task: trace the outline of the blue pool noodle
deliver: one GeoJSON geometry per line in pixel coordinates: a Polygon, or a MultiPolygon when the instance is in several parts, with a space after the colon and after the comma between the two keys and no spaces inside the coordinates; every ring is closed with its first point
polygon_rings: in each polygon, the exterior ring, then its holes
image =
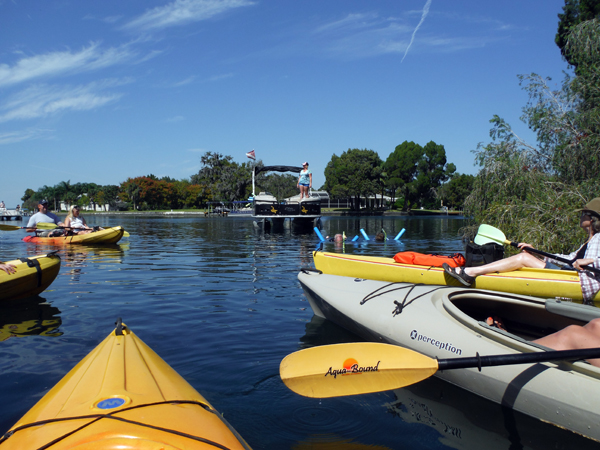
{"type": "Polygon", "coordinates": [[[314,227],[314,230],[317,235],[322,243],[323,241],[324,243],[325,239],[322,235],[318,228],[316,227],[314,227]]]}
{"type": "Polygon", "coordinates": [[[368,242],[369,238],[365,231],[363,230],[365,229],[360,229],[361,232],[365,239],[366,240],[367,240],[368,242]]]}
{"type": "Polygon", "coordinates": [[[354,242],[358,240],[359,238],[359,237],[357,234],[352,240],[352,242],[354,242]]]}
{"type": "Polygon", "coordinates": [[[394,239],[395,240],[397,240],[404,234],[405,230],[404,228],[403,228],[394,239]]]}

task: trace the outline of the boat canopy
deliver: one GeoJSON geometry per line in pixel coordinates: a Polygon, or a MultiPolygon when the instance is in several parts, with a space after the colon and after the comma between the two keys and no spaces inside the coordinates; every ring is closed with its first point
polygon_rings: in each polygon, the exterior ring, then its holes
{"type": "Polygon", "coordinates": [[[302,169],[302,167],[290,166],[276,165],[278,166],[271,166],[255,167],[255,173],[257,174],[261,172],[273,171],[280,172],[292,172],[299,173],[302,169]]]}
{"type": "Polygon", "coordinates": [[[252,171],[252,196],[255,197],[255,175],[261,172],[275,171],[278,172],[291,172],[298,173],[302,171],[302,167],[277,165],[275,166],[265,166],[259,167],[255,166],[252,171]]]}

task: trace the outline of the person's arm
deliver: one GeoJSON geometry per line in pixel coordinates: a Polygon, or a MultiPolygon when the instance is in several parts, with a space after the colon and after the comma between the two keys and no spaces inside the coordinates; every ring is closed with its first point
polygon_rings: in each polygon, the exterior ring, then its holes
{"type": "Polygon", "coordinates": [[[53,214],[54,223],[59,226],[64,227],[65,225],[65,223],[61,221],[59,217],[57,215],[53,214]]]}
{"type": "Polygon", "coordinates": [[[36,227],[36,223],[35,214],[30,217],[30,218],[27,225],[27,231],[30,232],[35,231],[36,227]]]}
{"type": "Polygon", "coordinates": [[[312,187],[312,172],[310,172],[309,175],[309,188],[312,187]]]}
{"type": "Polygon", "coordinates": [[[70,217],[65,218],[64,227],[70,227],[71,223],[71,221],[70,217]]]}
{"type": "Polygon", "coordinates": [[[573,265],[577,270],[579,266],[586,265],[592,265],[595,267],[600,267],[600,233],[593,236],[589,242],[583,259],[577,260],[573,265]],[[577,263],[577,266],[574,264],[577,263]]]}

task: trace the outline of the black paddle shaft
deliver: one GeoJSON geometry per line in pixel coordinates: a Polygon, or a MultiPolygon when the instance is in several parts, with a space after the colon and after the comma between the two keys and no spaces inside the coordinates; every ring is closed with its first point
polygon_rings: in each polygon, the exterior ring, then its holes
{"type": "Polygon", "coordinates": [[[443,359],[438,360],[438,370],[445,370],[477,367],[480,371],[482,367],[519,364],[528,364],[541,362],[560,361],[573,361],[587,359],[600,358],[600,348],[554,351],[512,354],[481,356],[478,354],[474,357],[443,359]]]}
{"type": "MultiPolygon", "coordinates": [[[[562,262],[569,264],[571,264],[576,260],[570,260],[558,256],[553,254],[547,253],[543,251],[528,247],[526,247],[522,250],[526,251],[539,254],[556,260],[562,262]]],[[[592,272],[600,275],[600,269],[587,265],[581,266],[581,268],[592,272]]],[[[518,248],[518,243],[511,241],[505,241],[511,245],[518,248]]]]}

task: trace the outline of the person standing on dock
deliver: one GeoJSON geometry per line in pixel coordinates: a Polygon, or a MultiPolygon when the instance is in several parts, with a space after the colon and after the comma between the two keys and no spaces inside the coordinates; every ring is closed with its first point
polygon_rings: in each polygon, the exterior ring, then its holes
{"type": "Polygon", "coordinates": [[[308,167],[309,165],[307,161],[302,164],[303,168],[300,172],[297,186],[300,190],[300,202],[304,198],[309,199],[309,190],[312,186],[312,173],[308,167]]]}

